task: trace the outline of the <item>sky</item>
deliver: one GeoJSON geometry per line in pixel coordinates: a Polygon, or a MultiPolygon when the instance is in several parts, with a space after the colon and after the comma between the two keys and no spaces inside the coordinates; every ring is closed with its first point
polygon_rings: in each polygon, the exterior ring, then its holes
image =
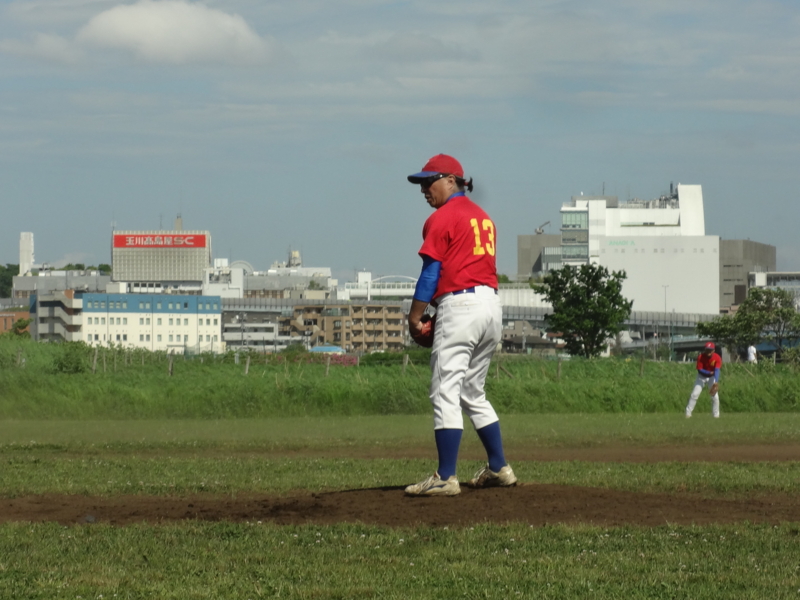
{"type": "Polygon", "coordinates": [[[497,226],[498,272],[516,274],[517,235],[558,232],[560,206],[581,193],[648,199],[667,193],[671,183],[700,184],[704,194],[706,234],[776,245],[779,270],[800,270],[799,195],[800,187],[800,3],[794,1],[694,0],[516,1],[246,0],[214,1],[0,0],[0,263],[19,263],[19,232],[34,232],[36,263],[110,263],[111,229],[169,229],[179,213],[185,228],[211,231],[213,257],[249,261],[258,271],[287,258],[289,249],[301,251],[304,266],[330,267],[341,283],[364,269],[377,276],[418,276],[422,224],[431,211],[419,190],[405,179],[438,152],[455,156],[475,182],[474,198],[491,215],[497,226]]]}

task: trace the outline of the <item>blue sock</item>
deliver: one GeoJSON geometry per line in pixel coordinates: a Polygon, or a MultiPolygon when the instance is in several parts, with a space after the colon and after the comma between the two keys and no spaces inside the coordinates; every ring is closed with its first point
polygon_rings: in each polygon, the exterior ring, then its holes
{"type": "Polygon", "coordinates": [[[487,453],[489,467],[493,472],[497,473],[507,464],[504,455],[501,435],[499,421],[476,430],[476,431],[487,453]]]}
{"type": "Polygon", "coordinates": [[[459,448],[463,430],[459,429],[438,429],[434,431],[439,460],[439,465],[437,471],[440,477],[444,480],[456,474],[456,467],[459,448]]]}

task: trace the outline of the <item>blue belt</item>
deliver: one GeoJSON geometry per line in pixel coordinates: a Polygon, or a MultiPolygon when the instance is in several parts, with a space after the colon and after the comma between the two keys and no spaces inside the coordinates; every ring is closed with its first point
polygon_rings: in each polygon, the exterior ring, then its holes
{"type": "MultiPolygon", "coordinates": [[[[465,289],[451,292],[452,295],[457,295],[467,293],[475,293],[476,289],[475,287],[471,287],[465,289]]],[[[495,288],[493,293],[497,294],[498,292],[495,288]]]]}

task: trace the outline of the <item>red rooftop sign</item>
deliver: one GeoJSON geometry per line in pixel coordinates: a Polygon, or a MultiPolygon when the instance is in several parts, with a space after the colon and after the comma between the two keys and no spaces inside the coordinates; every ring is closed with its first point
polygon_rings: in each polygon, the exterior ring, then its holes
{"type": "Polygon", "coordinates": [[[113,248],[206,248],[206,235],[202,234],[176,235],[137,235],[113,234],[113,248]]]}

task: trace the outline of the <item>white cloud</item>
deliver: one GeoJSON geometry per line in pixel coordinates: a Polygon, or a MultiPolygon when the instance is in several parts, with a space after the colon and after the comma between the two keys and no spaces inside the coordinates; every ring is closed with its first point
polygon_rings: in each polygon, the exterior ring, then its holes
{"type": "Polygon", "coordinates": [[[78,62],[81,58],[83,53],[74,43],[60,36],[40,33],[35,33],[30,41],[12,40],[0,40],[0,52],[26,58],[33,58],[69,64],[78,62]]]}
{"type": "Polygon", "coordinates": [[[178,65],[185,64],[259,64],[269,60],[273,52],[272,42],[257,35],[241,16],[228,14],[221,11],[181,0],[142,0],[132,5],[120,5],[96,15],[78,32],[77,41],[88,46],[131,52],[138,58],[148,62],[178,65]]]}

